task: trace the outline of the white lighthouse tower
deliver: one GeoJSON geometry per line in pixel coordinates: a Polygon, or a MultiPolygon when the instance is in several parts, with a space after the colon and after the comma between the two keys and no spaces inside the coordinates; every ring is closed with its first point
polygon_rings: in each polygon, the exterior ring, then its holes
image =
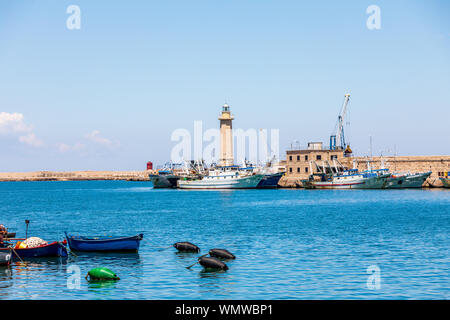
{"type": "Polygon", "coordinates": [[[233,154],[233,144],[232,125],[232,121],[234,118],[231,114],[230,109],[230,105],[224,104],[222,108],[222,112],[220,117],[218,118],[220,121],[220,129],[221,141],[220,152],[219,165],[224,166],[228,166],[233,165],[234,161],[233,154]]]}

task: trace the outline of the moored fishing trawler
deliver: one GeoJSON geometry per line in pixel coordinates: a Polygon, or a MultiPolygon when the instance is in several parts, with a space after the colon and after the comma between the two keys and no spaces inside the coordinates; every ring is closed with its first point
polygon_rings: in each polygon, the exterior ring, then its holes
{"type": "Polygon", "coordinates": [[[157,189],[158,188],[176,188],[177,184],[177,181],[180,177],[174,174],[172,170],[161,170],[156,174],[149,174],[149,178],[152,183],[153,187],[153,188],[157,189]]]}
{"type": "Polygon", "coordinates": [[[278,187],[278,183],[279,181],[285,173],[285,167],[283,167],[273,163],[273,160],[267,162],[265,166],[253,166],[249,161],[244,160],[242,165],[241,170],[251,171],[258,174],[262,174],[263,176],[261,180],[256,187],[259,189],[273,189],[278,187]]]}
{"type": "Polygon", "coordinates": [[[398,188],[421,188],[427,179],[432,173],[430,170],[429,172],[419,173],[393,173],[387,180],[385,188],[391,189],[398,188]]]}
{"type": "Polygon", "coordinates": [[[370,161],[367,161],[367,165],[368,169],[363,172],[372,172],[380,174],[381,173],[390,173],[390,177],[388,177],[385,185],[383,188],[389,189],[412,188],[421,188],[427,179],[432,173],[431,171],[420,173],[409,173],[411,172],[403,173],[391,173],[390,172],[389,169],[386,169],[384,160],[381,156],[381,164],[380,169],[371,169],[370,161]]]}
{"type": "Polygon", "coordinates": [[[185,161],[181,164],[166,163],[163,169],[159,170],[157,174],[149,174],[149,178],[153,185],[153,188],[177,188],[177,181],[180,179],[187,178],[191,179],[196,178],[201,178],[204,174],[206,166],[203,160],[201,161],[195,161],[193,160],[189,162],[185,161]]]}
{"type": "Polygon", "coordinates": [[[259,183],[264,176],[263,174],[258,174],[251,170],[247,170],[241,169],[237,166],[218,166],[210,169],[207,174],[201,178],[195,179],[197,178],[191,179],[186,177],[178,181],[178,187],[181,189],[241,189],[256,188],[259,183]]]}
{"type": "Polygon", "coordinates": [[[371,175],[360,173],[354,169],[350,169],[352,170],[347,170],[342,173],[329,175],[321,173],[312,175],[313,176],[319,176],[321,180],[316,180],[310,177],[310,179],[302,181],[304,187],[310,189],[380,189],[384,187],[386,183],[386,180],[389,175],[388,174],[380,175],[375,174],[371,175]]]}
{"type": "Polygon", "coordinates": [[[383,170],[370,170],[363,172],[359,172],[358,169],[353,169],[347,170],[337,161],[333,161],[335,166],[331,166],[328,161],[324,161],[322,166],[317,165],[314,161],[312,161],[315,165],[318,172],[311,174],[309,179],[305,180],[302,180],[303,187],[309,189],[382,189],[386,184],[387,178],[391,175],[383,170]]]}
{"type": "Polygon", "coordinates": [[[262,189],[271,189],[276,188],[278,187],[278,183],[279,181],[285,173],[286,172],[278,172],[276,173],[269,173],[265,174],[257,186],[257,188],[262,189]]]}
{"type": "Polygon", "coordinates": [[[279,165],[279,163],[275,162],[275,156],[269,161],[267,162],[265,166],[258,170],[265,176],[261,180],[257,186],[257,188],[262,189],[278,188],[278,183],[282,177],[285,173],[285,167],[279,165]]]}

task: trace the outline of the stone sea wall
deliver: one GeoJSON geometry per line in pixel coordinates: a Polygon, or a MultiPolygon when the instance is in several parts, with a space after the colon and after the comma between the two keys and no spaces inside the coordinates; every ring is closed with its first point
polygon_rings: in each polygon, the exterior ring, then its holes
{"type": "Polygon", "coordinates": [[[118,180],[141,181],[148,181],[149,179],[148,174],[154,171],[81,171],[65,172],[43,171],[38,171],[36,172],[0,173],[0,181],[71,181],[94,180],[118,180]]]}

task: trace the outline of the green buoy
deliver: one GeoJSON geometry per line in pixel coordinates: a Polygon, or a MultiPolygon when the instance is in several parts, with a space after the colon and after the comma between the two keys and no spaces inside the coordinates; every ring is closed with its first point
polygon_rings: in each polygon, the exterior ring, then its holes
{"type": "Polygon", "coordinates": [[[120,279],[114,272],[107,268],[103,267],[98,267],[100,268],[95,268],[90,270],[87,275],[86,279],[93,280],[120,280],[120,279]]]}

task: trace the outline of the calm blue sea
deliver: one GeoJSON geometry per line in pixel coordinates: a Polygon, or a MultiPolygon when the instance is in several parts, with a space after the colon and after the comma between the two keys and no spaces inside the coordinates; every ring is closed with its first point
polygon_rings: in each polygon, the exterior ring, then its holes
{"type": "Polygon", "coordinates": [[[139,254],[93,254],[63,259],[37,260],[26,264],[16,263],[9,268],[0,267],[0,299],[394,299],[450,299],[450,190],[257,190],[211,191],[154,190],[148,182],[102,181],[80,182],[0,182],[0,221],[23,238],[25,234],[25,218],[30,220],[29,234],[48,240],[62,240],[64,231],[89,235],[132,235],[143,232],[144,236],[139,254]],[[178,241],[190,241],[200,246],[203,254],[213,247],[226,248],[237,256],[237,260],[228,262],[228,272],[204,272],[198,265],[189,270],[184,267],[196,262],[196,254],[177,254],[173,248],[163,249],[178,241]],[[121,277],[121,281],[90,285],[84,278],[90,268],[107,266],[121,277]],[[81,272],[80,289],[73,288],[72,281],[78,267],[81,272]],[[368,267],[378,271],[368,274],[368,267]]]}

